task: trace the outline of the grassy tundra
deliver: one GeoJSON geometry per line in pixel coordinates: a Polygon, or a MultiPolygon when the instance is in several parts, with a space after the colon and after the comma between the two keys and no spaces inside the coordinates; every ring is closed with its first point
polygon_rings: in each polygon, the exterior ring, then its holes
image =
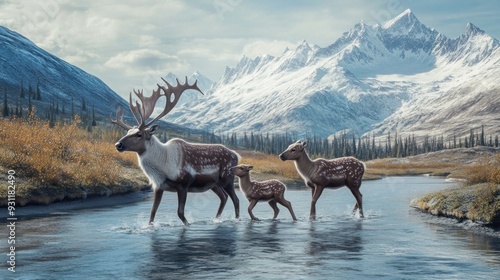
{"type": "MultiPolygon", "coordinates": [[[[136,164],[137,160],[135,154],[121,154],[116,152],[112,141],[95,140],[91,133],[78,127],[79,119],[69,124],[59,124],[51,128],[47,122],[38,120],[35,116],[27,120],[14,120],[0,119],[0,172],[3,182],[7,181],[6,177],[9,170],[14,170],[16,179],[16,205],[24,205],[28,203],[45,204],[66,199],[76,199],[136,191],[147,185],[147,180],[138,172],[136,164]]],[[[0,206],[5,206],[7,202],[7,184],[0,184],[0,206]]],[[[120,138],[112,132],[102,132],[110,134],[102,137],[109,139],[120,138]]]]}

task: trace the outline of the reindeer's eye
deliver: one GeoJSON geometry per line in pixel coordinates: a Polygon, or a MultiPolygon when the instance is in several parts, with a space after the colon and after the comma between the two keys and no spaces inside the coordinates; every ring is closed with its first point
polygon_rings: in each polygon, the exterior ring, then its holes
{"type": "Polygon", "coordinates": [[[142,133],[138,133],[137,132],[136,137],[140,138],[144,135],[142,133]]]}
{"type": "Polygon", "coordinates": [[[244,168],[242,167],[238,168],[241,170],[244,170],[244,168]]]}
{"type": "Polygon", "coordinates": [[[292,151],[290,152],[296,152],[296,149],[294,148],[290,150],[292,151]]]}

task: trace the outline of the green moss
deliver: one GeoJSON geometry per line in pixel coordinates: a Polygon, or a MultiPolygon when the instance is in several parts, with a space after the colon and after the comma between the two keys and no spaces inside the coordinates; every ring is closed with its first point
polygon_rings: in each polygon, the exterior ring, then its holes
{"type": "Polygon", "coordinates": [[[430,193],[411,202],[411,206],[418,208],[423,211],[436,215],[452,217],[459,219],[467,218],[473,221],[490,225],[498,225],[500,222],[500,186],[490,183],[486,184],[481,184],[470,186],[455,187],[437,192],[430,193]]]}
{"type": "Polygon", "coordinates": [[[468,213],[468,217],[473,220],[480,220],[485,222],[489,224],[493,222],[497,219],[499,219],[500,213],[500,186],[491,183],[483,184],[475,190],[476,198],[472,203],[468,213]]]}

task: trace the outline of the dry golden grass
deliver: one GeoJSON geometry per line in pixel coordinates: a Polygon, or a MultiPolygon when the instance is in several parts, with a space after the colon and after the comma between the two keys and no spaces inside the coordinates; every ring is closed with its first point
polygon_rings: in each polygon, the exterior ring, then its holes
{"type": "Polygon", "coordinates": [[[258,152],[246,151],[237,151],[242,157],[241,164],[249,164],[254,166],[254,173],[259,173],[271,175],[275,175],[292,179],[301,179],[299,175],[296,170],[295,166],[292,161],[287,161],[283,162],[277,155],[271,155],[258,152]]]}
{"type": "Polygon", "coordinates": [[[417,162],[408,162],[394,161],[390,159],[379,159],[366,162],[365,163],[367,167],[366,175],[380,175],[389,176],[410,175],[429,174],[436,175],[447,175],[457,168],[457,164],[453,163],[435,163],[431,162],[427,163],[417,162]]]}
{"type": "MultiPolygon", "coordinates": [[[[7,169],[15,170],[20,180],[24,180],[23,184],[19,184],[16,193],[17,199],[26,203],[31,202],[46,203],[62,199],[88,195],[113,193],[113,187],[121,187],[124,183],[122,174],[124,168],[136,166],[136,156],[132,153],[117,153],[111,142],[92,139],[88,132],[78,127],[79,120],[77,119],[71,124],[60,124],[51,128],[47,122],[41,121],[34,117],[30,117],[28,121],[16,119],[10,120],[0,118],[0,165],[7,169]]],[[[2,196],[6,193],[2,191],[2,196]]]]}
{"type": "Polygon", "coordinates": [[[484,183],[500,184],[500,154],[497,154],[493,156],[487,156],[477,163],[464,168],[464,176],[467,181],[468,185],[484,183]]]}

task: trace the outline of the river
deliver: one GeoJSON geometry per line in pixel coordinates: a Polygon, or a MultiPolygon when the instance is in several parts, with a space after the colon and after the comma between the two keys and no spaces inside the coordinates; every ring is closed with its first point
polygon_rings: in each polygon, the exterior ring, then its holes
{"type": "MultiPolygon", "coordinates": [[[[0,279],[264,279],[370,279],[374,278],[393,279],[497,279],[500,274],[500,236],[497,232],[469,223],[460,223],[450,219],[433,217],[408,207],[411,199],[432,191],[453,186],[442,178],[414,176],[410,177],[388,177],[380,180],[363,182],[362,190],[364,201],[365,219],[350,213],[355,201],[347,188],[324,191],[317,204],[318,220],[309,222],[308,216],[311,193],[308,189],[288,190],[284,196],[292,203],[298,222],[293,222],[287,210],[283,206],[277,220],[272,220],[272,210],[267,203],[258,203],[253,212],[262,221],[251,221],[247,213],[248,203],[239,191],[242,219],[235,221],[233,206],[229,200],[220,221],[213,219],[219,205],[216,195],[211,192],[188,195],[186,216],[191,225],[183,226],[176,214],[176,194],[166,192],[157,214],[157,221],[151,227],[147,223],[152,202],[150,194],[146,200],[124,205],[56,212],[19,218],[16,224],[16,272],[7,271],[7,237],[1,244],[0,250],[3,262],[0,279]]],[[[5,218],[2,218],[2,236],[7,236],[5,218]]]]}

